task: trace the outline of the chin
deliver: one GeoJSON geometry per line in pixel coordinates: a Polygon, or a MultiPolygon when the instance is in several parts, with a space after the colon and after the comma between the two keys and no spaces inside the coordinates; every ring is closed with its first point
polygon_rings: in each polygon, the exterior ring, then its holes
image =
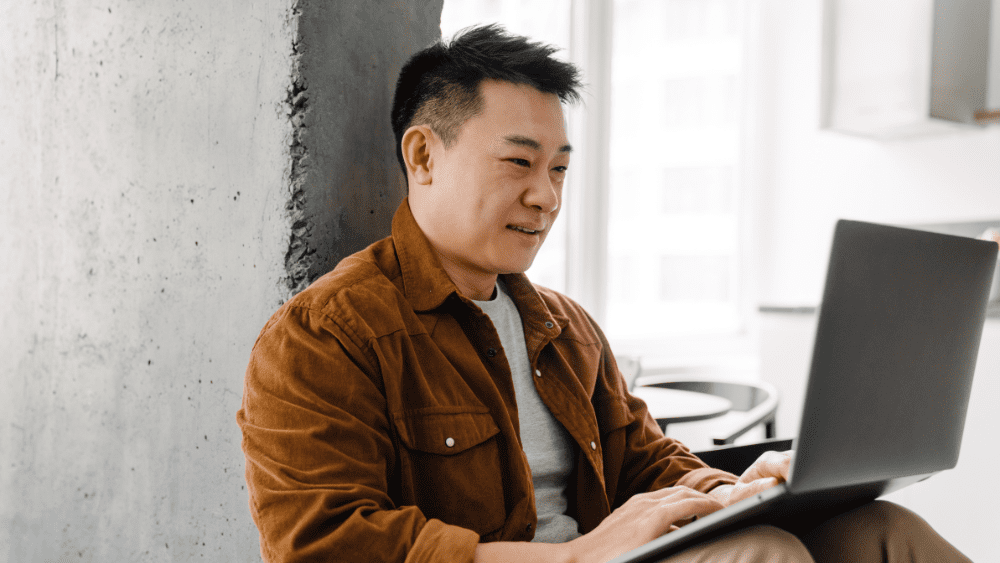
{"type": "Polygon", "coordinates": [[[532,262],[527,263],[529,264],[518,266],[511,266],[503,268],[500,271],[501,274],[522,274],[526,272],[531,266],[532,262]]]}
{"type": "MultiPolygon", "coordinates": [[[[501,274],[522,274],[528,270],[533,264],[536,254],[533,254],[529,257],[521,255],[518,260],[499,261],[495,271],[501,274]]],[[[509,253],[505,257],[507,259],[516,258],[509,253]]]]}

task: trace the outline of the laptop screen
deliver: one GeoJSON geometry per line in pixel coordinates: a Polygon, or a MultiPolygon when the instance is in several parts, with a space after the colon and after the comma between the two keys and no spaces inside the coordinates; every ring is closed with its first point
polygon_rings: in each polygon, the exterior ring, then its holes
{"type": "Polygon", "coordinates": [[[844,220],[837,223],[819,318],[794,467],[789,486],[797,492],[864,483],[949,469],[957,462],[970,390],[998,248],[991,242],[908,229],[844,220]]]}

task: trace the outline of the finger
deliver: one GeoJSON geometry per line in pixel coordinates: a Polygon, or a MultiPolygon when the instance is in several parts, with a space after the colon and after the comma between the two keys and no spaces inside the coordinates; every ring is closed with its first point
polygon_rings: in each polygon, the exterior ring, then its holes
{"type": "Polygon", "coordinates": [[[668,499],[677,499],[687,497],[692,497],[707,496],[705,494],[685,486],[673,486],[649,492],[639,493],[631,497],[630,501],[642,501],[660,503],[668,499]]]}
{"type": "Polygon", "coordinates": [[[776,486],[779,482],[776,478],[770,477],[758,479],[747,483],[737,483],[730,493],[728,503],[730,505],[735,504],[747,498],[749,498],[770,488],[776,486]]]}
{"type": "Polygon", "coordinates": [[[707,515],[724,508],[724,505],[715,499],[707,496],[702,497],[690,497],[672,501],[665,502],[659,506],[671,523],[675,523],[679,521],[691,518],[693,516],[698,517],[707,515]]]}
{"type": "Polygon", "coordinates": [[[689,487],[682,485],[675,485],[677,486],[668,487],[647,493],[643,493],[660,497],[666,497],[680,495],[700,495],[701,493],[689,487]]]}
{"type": "Polygon", "coordinates": [[[795,456],[795,450],[788,450],[780,453],[785,456],[784,464],[782,470],[784,480],[788,480],[791,470],[792,463],[794,462],[795,456]]]}
{"type": "Polygon", "coordinates": [[[755,494],[776,486],[779,482],[779,480],[773,477],[768,477],[755,480],[747,485],[747,490],[751,492],[751,494],[755,494]]]}
{"type": "Polygon", "coordinates": [[[671,528],[676,528],[683,527],[695,521],[699,518],[696,514],[688,517],[674,522],[671,526],[671,528]]]}
{"type": "Polygon", "coordinates": [[[789,473],[791,461],[791,455],[785,452],[768,451],[761,455],[741,476],[739,482],[748,483],[761,478],[772,477],[777,478],[783,481],[787,479],[789,473]]]}
{"type": "Polygon", "coordinates": [[[700,492],[685,486],[676,486],[645,493],[641,493],[633,496],[628,502],[643,504],[647,509],[658,510],[670,510],[673,514],[675,519],[698,515],[708,514],[725,506],[718,499],[706,493],[700,492]]]}
{"type": "Polygon", "coordinates": [[[746,484],[742,488],[738,493],[741,500],[753,496],[773,487],[777,485],[780,481],[778,479],[771,477],[766,478],[761,478],[746,484]]]}
{"type": "Polygon", "coordinates": [[[718,497],[685,487],[675,487],[664,490],[666,493],[658,500],[662,504],[677,503],[682,501],[699,500],[707,503],[707,506],[716,506],[720,508],[725,506],[718,497]]]}
{"type": "Polygon", "coordinates": [[[773,475],[782,481],[786,481],[788,479],[793,458],[794,452],[792,451],[788,451],[784,452],[774,452],[779,456],[774,459],[777,463],[777,468],[778,475],[773,475]]]}

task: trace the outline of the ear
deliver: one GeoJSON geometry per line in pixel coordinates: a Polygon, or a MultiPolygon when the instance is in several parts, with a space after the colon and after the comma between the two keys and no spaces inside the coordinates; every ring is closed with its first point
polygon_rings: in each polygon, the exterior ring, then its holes
{"type": "Polygon", "coordinates": [[[432,146],[438,140],[436,136],[428,125],[417,125],[409,128],[404,134],[401,141],[401,149],[408,173],[408,177],[417,184],[428,185],[432,182],[433,170],[432,146]]]}

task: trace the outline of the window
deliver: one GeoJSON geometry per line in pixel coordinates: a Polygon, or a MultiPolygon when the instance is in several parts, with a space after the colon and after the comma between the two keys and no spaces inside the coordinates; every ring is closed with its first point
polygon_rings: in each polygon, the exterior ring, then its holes
{"type": "Polygon", "coordinates": [[[441,30],[446,37],[464,26],[497,21],[513,32],[567,48],[559,55],[583,67],[587,89],[584,107],[571,110],[569,123],[575,158],[564,191],[563,214],[528,274],[534,282],[562,291],[581,302],[597,318],[617,348],[644,355],[671,354],[669,348],[692,350],[692,341],[706,342],[704,350],[717,349],[720,340],[735,341],[747,333],[741,288],[744,281],[740,240],[743,205],[740,177],[741,112],[744,38],[744,0],[568,0],[546,3],[523,0],[445,0],[441,30]],[[581,166],[579,157],[603,160],[603,167],[581,166]],[[581,235],[597,242],[580,247],[581,235]]]}

